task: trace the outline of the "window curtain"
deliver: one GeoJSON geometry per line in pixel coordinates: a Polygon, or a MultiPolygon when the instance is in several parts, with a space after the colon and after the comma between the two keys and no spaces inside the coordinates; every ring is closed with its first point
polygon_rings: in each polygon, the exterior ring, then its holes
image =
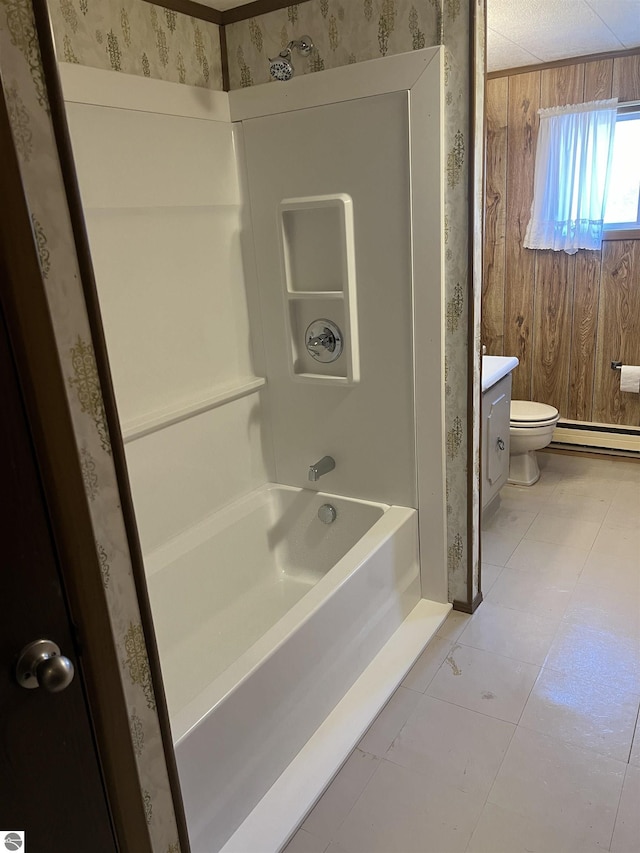
{"type": "Polygon", "coordinates": [[[601,249],[604,213],[612,157],[618,98],[539,110],[540,124],[535,163],[534,194],[530,219],[522,246],[527,248],[561,250],[574,255],[580,248],[595,250],[601,249]]]}

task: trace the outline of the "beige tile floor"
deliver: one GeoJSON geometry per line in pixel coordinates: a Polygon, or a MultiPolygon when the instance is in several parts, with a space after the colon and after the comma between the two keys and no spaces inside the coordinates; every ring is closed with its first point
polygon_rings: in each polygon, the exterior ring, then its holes
{"type": "Polygon", "coordinates": [[[505,486],[499,511],[482,529],[484,602],[472,618],[453,611],[286,848],[286,853],[586,853],[640,853],[640,463],[542,453],[540,481],[531,488],[505,486]]]}

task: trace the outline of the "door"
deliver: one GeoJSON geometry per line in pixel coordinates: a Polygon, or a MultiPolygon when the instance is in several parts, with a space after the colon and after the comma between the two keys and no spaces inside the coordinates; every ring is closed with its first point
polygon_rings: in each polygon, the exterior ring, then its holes
{"type": "Polygon", "coordinates": [[[27,850],[31,853],[76,853],[115,851],[116,847],[82,683],[81,667],[60,579],[54,545],[4,315],[0,313],[0,397],[3,409],[0,425],[0,501],[2,525],[2,550],[0,558],[0,747],[0,849],[27,850]],[[50,687],[63,688],[53,693],[41,686],[29,690],[17,683],[15,663],[23,647],[41,638],[54,641],[76,669],[71,682],[60,661],[46,664],[24,682],[47,681],[50,687]],[[19,833],[12,846],[4,840],[10,830],[19,833]],[[25,833],[25,844],[20,839],[20,833],[25,833]]]}

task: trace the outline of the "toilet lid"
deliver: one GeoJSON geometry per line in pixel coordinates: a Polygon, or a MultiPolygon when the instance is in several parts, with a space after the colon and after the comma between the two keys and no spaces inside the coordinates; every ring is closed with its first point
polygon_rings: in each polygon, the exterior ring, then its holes
{"type": "Polygon", "coordinates": [[[558,410],[554,407],[546,404],[528,401],[512,400],[510,407],[510,419],[512,424],[525,423],[529,424],[550,422],[557,419],[559,415],[558,410]]]}

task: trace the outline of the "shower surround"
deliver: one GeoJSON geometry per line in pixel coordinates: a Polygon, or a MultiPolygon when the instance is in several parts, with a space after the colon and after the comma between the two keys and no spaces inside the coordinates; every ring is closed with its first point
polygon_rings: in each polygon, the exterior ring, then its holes
{"type": "MultiPolygon", "coordinates": [[[[481,233],[482,147],[473,145],[473,138],[482,134],[484,78],[484,0],[374,0],[360,3],[331,0],[307,0],[280,10],[225,26],[232,90],[269,81],[268,58],[276,55],[291,39],[308,32],[317,47],[309,60],[297,60],[296,73],[308,74],[439,44],[445,45],[444,106],[446,162],[445,212],[447,225],[445,266],[447,315],[446,331],[447,517],[449,599],[470,610],[478,601],[478,538],[471,519],[479,517],[478,479],[467,472],[479,472],[479,408],[481,255],[479,240],[474,243],[474,298],[470,297],[469,240],[469,206],[474,198],[474,232],[481,233]],[[468,407],[468,388],[473,385],[474,403],[468,407]],[[474,339],[473,358],[469,359],[468,340],[474,339]],[[469,109],[473,98],[475,115],[469,109]],[[473,188],[468,182],[473,171],[473,188]]],[[[216,46],[210,55],[207,41],[217,35],[218,26],[136,0],[101,0],[99,6],[89,4],[87,14],[73,13],[74,2],[50,0],[59,60],[222,90],[222,76],[216,46]],[[117,51],[108,50],[107,33],[117,45],[117,51]]]]}
{"type": "MultiPolygon", "coordinates": [[[[322,747],[322,768],[307,767],[305,798],[279,825],[279,832],[292,831],[447,613],[443,354],[442,233],[440,138],[442,52],[436,48],[352,68],[333,70],[329,97],[325,77],[294,78],[287,89],[270,85],[230,96],[97,70],[62,67],[69,119],[147,571],[192,842],[196,851],[244,849],[244,821],[302,748],[306,749],[372,666],[381,668],[378,685],[322,747]],[[353,263],[360,374],[337,384],[322,376],[292,375],[279,229],[281,204],[329,195],[353,204],[353,263]],[[326,454],[337,463],[316,484],[308,481],[309,466],[326,454]],[[316,514],[325,502],[338,511],[335,523],[324,526],[316,514]],[[383,663],[389,641],[401,647],[391,671],[383,663]],[[168,158],[174,166],[161,186],[153,179],[168,158]],[[231,778],[236,796],[228,804],[223,793],[231,778]]],[[[320,305],[329,319],[341,300],[292,283],[296,305],[320,305]]],[[[321,281],[323,257],[333,258],[338,248],[323,244],[314,274],[321,281]]],[[[274,850],[286,839],[270,840],[274,850]]]]}

